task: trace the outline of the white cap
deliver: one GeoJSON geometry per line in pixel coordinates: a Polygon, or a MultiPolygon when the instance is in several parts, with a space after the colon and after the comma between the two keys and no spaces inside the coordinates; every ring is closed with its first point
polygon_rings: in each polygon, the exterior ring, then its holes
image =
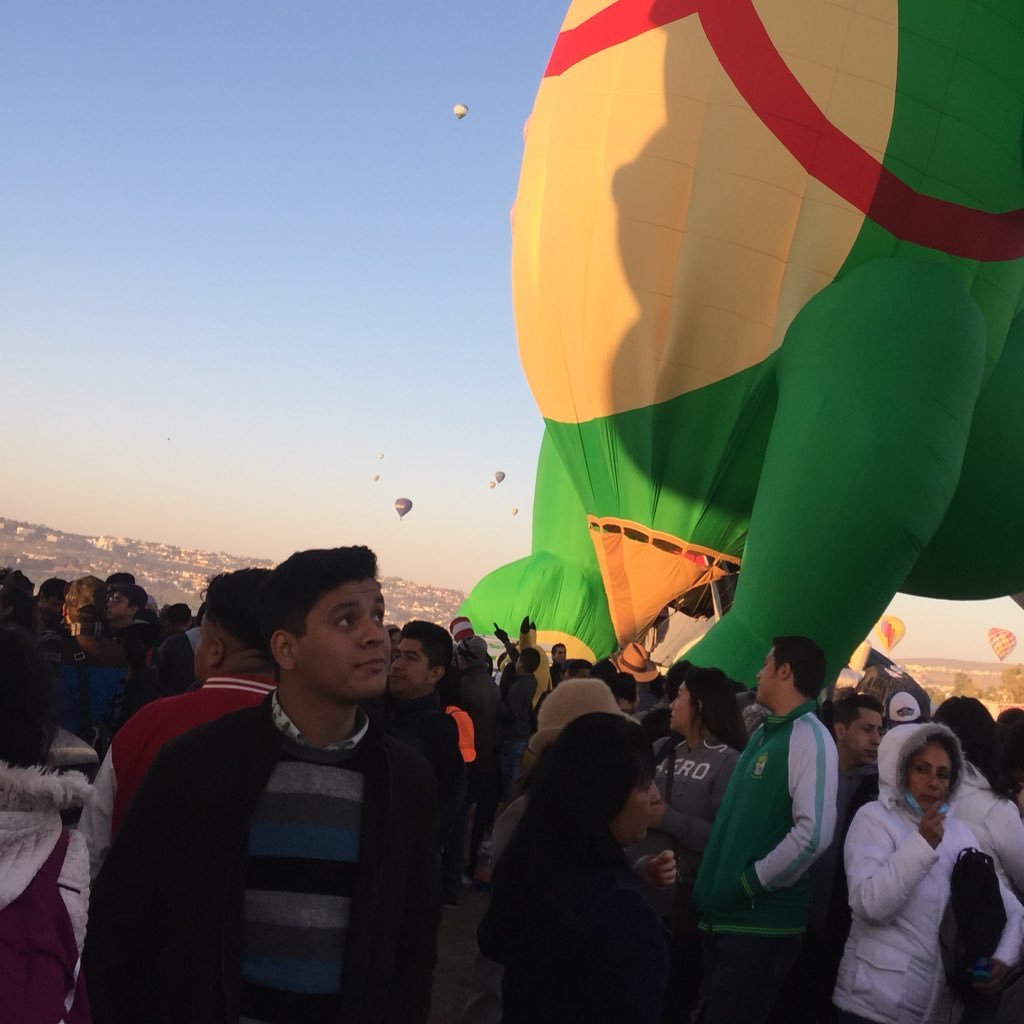
{"type": "Polygon", "coordinates": [[[887,717],[890,725],[894,725],[918,722],[922,719],[921,708],[916,698],[907,691],[898,691],[892,695],[888,702],[887,717]]]}

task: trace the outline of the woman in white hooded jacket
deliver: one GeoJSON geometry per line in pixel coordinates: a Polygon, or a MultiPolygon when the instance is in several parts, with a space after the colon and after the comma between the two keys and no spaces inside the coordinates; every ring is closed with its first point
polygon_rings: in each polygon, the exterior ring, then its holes
{"type": "MultiPolygon", "coordinates": [[[[953,999],[946,983],[939,945],[940,924],[949,897],[952,868],[960,851],[979,844],[967,825],[946,814],[964,773],[964,760],[955,736],[943,725],[898,726],[885,735],[878,752],[880,798],[857,812],[848,834],[844,852],[853,922],[839,971],[834,997],[841,1021],[891,1024],[949,1024],[953,999]]],[[[993,989],[1019,957],[1024,936],[1024,909],[1004,886],[1000,886],[1008,921],[993,959],[993,989]]]]}

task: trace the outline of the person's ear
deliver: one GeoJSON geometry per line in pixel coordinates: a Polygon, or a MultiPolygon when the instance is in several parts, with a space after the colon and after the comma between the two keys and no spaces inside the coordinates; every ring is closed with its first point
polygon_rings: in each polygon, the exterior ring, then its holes
{"type": "Polygon", "coordinates": [[[296,667],[296,638],[286,630],[280,628],[271,635],[269,645],[271,654],[274,660],[281,670],[290,671],[296,667]]]}
{"type": "Polygon", "coordinates": [[[430,668],[428,676],[432,686],[436,687],[445,674],[445,669],[443,665],[439,665],[430,668]]]}
{"type": "Polygon", "coordinates": [[[227,651],[226,645],[221,637],[214,638],[210,644],[209,663],[211,667],[216,667],[223,664],[227,651]]]}

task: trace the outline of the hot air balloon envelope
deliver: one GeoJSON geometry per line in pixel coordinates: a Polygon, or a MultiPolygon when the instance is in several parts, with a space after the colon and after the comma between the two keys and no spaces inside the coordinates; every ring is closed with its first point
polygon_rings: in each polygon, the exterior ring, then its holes
{"type": "Polygon", "coordinates": [[[992,628],[988,630],[988,643],[1001,662],[1016,648],[1017,637],[1009,630],[1001,628],[992,628]]]}
{"type": "Polygon", "coordinates": [[[469,110],[465,104],[459,103],[453,106],[453,112],[456,118],[460,120],[468,114],[469,110]]]}
{"type": "Polygon", "coordinates": [[[876,630],[881,640],[884,649],[888,654],[900,642],[905,633],[905,623],[900,619],[891,615],[884,615],[876,625],[876,630]]]}
{"type": "Polygon", "coordinates": [[[374,474],[372,478],[373,481],[376,482],[380,480],[379,474],[374,474]]]}
{"type": "Polygon", "coordinates": [[[489,481],[488,485],[490,489],[495,489],[496,485],[495,481],[491,480],[493,481],[489,481]]]}
{"type": "Polygon", "coordinates": [[[497,471],[494,475],[495,482],[499,484],[505,479],[505,473],[502,471],[497,471]]]}
{"type": "Polygon", "coordinates": [[[400,519],[404,517],[412,509],[413,505],[411,500],[403,497],[395,500],[394,507],[400,519]]]}
{"type": "Polygon", "coordinates": [[[517,507],[512,507],[511,512],[512,516],[517,516],[519,511],[517,507]]]}

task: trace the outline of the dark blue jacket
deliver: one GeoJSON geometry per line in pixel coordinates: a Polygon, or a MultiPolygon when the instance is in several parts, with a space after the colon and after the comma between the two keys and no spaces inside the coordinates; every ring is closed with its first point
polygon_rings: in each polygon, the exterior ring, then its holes
{"type": "Polygon", "coordinates": [[[479,929],[480,950],[487,957],[504,964],[503,999],[503,1024],[656,1024],[660,1021],[668,967],[666,948],[660,919],[644,900],[637,882],[623,861],[622,867],[597,866],[567,861],[558,866],[524,934],[519,921],[512,930],[489,911],[479,929]]]}

